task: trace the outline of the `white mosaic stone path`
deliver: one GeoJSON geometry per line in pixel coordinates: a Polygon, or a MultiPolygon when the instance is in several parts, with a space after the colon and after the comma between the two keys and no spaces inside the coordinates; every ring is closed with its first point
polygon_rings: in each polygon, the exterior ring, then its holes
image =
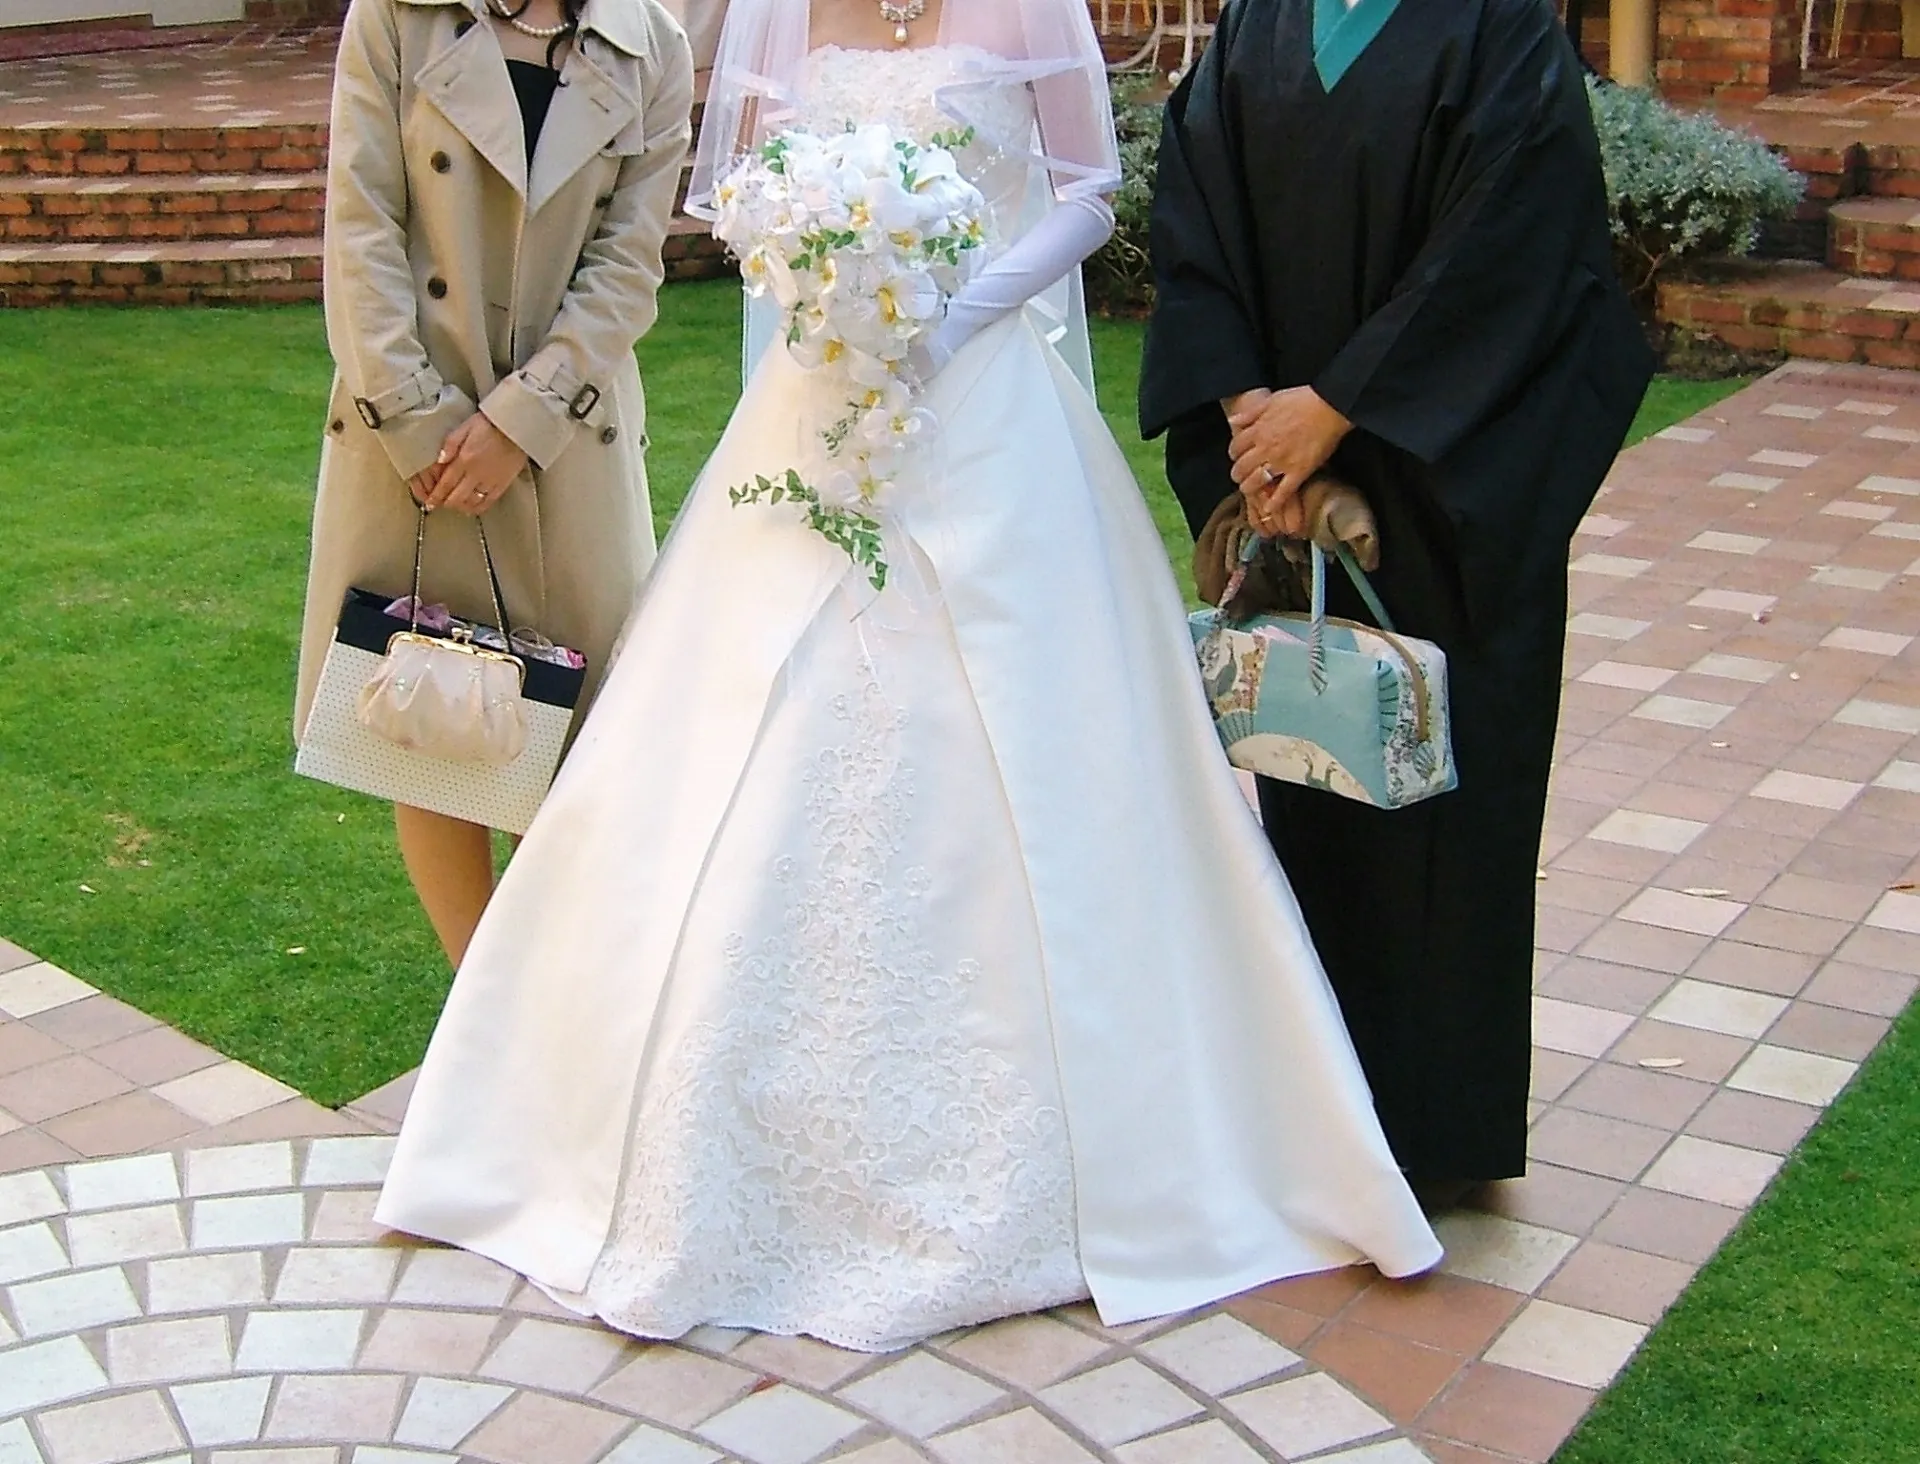
{"type": "Polygon", "coordinates": [[[1246,1464],[1276,1460],[1355,1464],[1417,1464],[1428,1457],[1374,1409],[1277,1342],[1221,1311],[1109,1331],[1085,1307],[1005,1321],[884,1357],[846,1352],[811,1341],[704,1329],[678,1344],[641,1344],[569,1315],[511,1273],[474,1255],[412,1243],[373,1226],[370,1212],[394,1141],[382,1136],[252,1144],[113,1159],[0,1177],[0,1464],[416,1464],[473,1459],[493,1464],[911,1464],[1246,1464]]]}

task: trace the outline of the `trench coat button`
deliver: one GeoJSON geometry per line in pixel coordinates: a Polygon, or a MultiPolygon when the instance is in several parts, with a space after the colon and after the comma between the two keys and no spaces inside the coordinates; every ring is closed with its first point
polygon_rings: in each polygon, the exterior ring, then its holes
{"type": "Polygon", "coordinates": [[[343,432],[345,424],[343,419],[336,418],[330,424],[329,430],[333,434],[337,435],[343,432]]]}
{"type": "Polygon", "coordinates": [[[600,431],[599,438],[602,444],[609,445],[615,442],[618,436],[617,428],[609,424],[600,431]]]}
{"type": "Polygon", "coordinates": [[[445,174],[451,170],[451,159],[445,151],[436,151],[430,156],[430,166],[436,173],[445,174]]]}
{"type": "Polygon", "coordinates": [[[427,286],[427,292],[435,300],[443,299],[449,290],[445,280],[437,276],[429,279],[427,286]]]}

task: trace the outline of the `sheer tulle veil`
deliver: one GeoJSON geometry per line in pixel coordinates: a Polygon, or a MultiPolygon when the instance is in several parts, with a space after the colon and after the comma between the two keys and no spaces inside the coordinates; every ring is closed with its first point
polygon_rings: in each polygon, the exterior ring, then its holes
{"type": "MultiPolygon", "coordinates": [[[[1029,213],[1044,211],[1055,199],[1114,191],[1121,177],[1104,61],[1085,0],[944,0],[935,45],[964,53],[959,79],[942,87],[935,99],[943,112],[1001,152],[1027,158],[1032,165],[1029,213]],[[1038,123],[1027,136],[1000,136],[973,99],[991,88],[1030,86],[1038,123]]],[[[713,189],[739,156],[785,125],[794,115],[811,42],[809,0],[731,0],[727,7],[710,80],[686,206],[689,213],[711,221],[713,189]]],[[[1054,344],[1090,390],[1092,369],[1078,271],[1034,303],[1054,344]]],[[[749,310],[744,369],[749,376],[774,327],[771,310],[749,310]]]]}

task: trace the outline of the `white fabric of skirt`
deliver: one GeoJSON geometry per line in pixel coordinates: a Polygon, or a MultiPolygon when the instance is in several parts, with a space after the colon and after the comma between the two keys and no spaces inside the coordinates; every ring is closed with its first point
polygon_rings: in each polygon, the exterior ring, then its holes
{"type": "Polygon", "coordinates": [[[727,488],[808,458],[814,381],[778,349],[767,354],[664,550],[596,705],[481,925],[432,1041],[377,1214],[384,1224],[482,1252],[628,1332],[670,1338],[706,1322],[886,1350],[965,1324],[1090,1296],[1110,1324],[1187,1309],[1290,1275],[1367,1260],[1396,1276],[1431,1267],[1440,1248],[1395,1165],[1298,909],[1224,758],[1208,714],[1166,552],[1123,458],[1088,395],[1026,317],[1014,316],[969,343],[932,386],[940,437],[895,491],[891,584],[880,596],[787,505],[732,506],[727,488]]]}

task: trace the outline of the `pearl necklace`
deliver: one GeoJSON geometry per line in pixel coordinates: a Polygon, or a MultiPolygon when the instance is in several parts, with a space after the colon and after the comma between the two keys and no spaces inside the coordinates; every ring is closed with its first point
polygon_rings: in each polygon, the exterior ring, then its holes
{"type": "Polygon", "coordinates": [[[892,0],[879,0],[879,9],[882,19],[894,26],[893,36],[897,45],[906,45],[909,39],[908,24],[923,18],[928,0],[907,0],[903,5],[892,0]]]}
{"type": "MultiPolygon", "coordinates": [[[[489,0],[489,8],[492,14],[526,36],[541,40],[551,40],[569,30],[570,26],[566,23],[550,27],[538,27],[523,22],[518,16],[502,9],[498,0],[489,0]]],[[[926,0],[918,0],[923,9],[926,0]]]]}

